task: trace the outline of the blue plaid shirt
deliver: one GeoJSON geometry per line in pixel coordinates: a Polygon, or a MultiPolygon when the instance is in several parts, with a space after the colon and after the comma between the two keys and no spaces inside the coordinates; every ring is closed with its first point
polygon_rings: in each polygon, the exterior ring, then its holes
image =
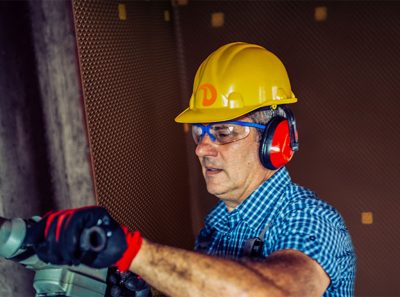
{"type": "Polygon", "coordinates": [[[333,207],[318,199],[314,193],[293,183],[286,169],[282,167],[269,179],[262,184],[246,199],[237,207],[230,214],[221,200],[205,219],[205,226],[201,231],[196,241],[195,250],[208,254],[237,259],[243,257],[243,247],[247,239],[258,237],[266,229],[264,244],[262,248],[262,256],[266,257],[277,250],[292,249],[301,251],[318,262],[331,279],[331,283],[323,296],[354,296],[356,258],[349,233],[341,216],[333,207]]]}

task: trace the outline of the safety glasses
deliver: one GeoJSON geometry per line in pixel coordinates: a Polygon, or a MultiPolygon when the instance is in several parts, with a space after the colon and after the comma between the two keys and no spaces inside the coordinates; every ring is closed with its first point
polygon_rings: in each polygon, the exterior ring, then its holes
{"type": "Polygon", "coordinates": [[[205,135],[207,134],[213,142],[220,145],[229,143],[234,142],[246,138],[250,132],[250,128],[264,129],[267,126],[251,122],[237,121],[230,121],[226,122],[211,123],[207,125],[199,124],[192,124],[192,135],[194,140],[196,144],[199,144],[205,135]]]}

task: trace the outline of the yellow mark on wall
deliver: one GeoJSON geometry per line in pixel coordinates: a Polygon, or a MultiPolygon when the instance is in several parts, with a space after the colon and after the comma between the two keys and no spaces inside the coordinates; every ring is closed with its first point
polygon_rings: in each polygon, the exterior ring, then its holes
{"type": "Polygon", "coordinates": [[[321,22],[326,21],[328,15],[327,11],[327,7],[325,6],[319,6],[315,8],[315,10],[314,17],[317,22],[321,22]]]}
{"type": "Polygon", "coordinates": [[[216,12],[218,13],[212,13],[211,18],[211,23],[212,27],[222,27],[224,24],[224,13],[220,12],[216,12]]]}
{"type": "Polygon", "coordinates": [[[171,18],[170,17],[170,11],[168,10],[164,10],[164,20],[167,22],[169,22],[171,18]]]}
{"type": "Polygon", "coordinates": [[[373,213],[371,212],[362,212],[361,215],[361,220],[362,224],[368,224],[366,225],[373,224],[373,213]]]}
{"type": "Polygon", "coordinates": [[[126,5],[121,3],[119,5],[118,3],[118,8],[119,18],[120,20],[124,20],[124,22],[127,18],[126,7],[126,5]]]}
{"type": "Polygon", "coordinates": [[[190,131],[190,125],[188,123],[184,123],[183,125],[184,131],[187,135],[190,131]]]}

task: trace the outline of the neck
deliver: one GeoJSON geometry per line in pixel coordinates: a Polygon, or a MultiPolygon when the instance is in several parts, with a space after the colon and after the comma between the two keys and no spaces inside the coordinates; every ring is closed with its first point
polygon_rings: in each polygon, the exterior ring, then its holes
{"type": "Polygon", "coordinates": [[[245,200],[262,184],[267,180],[273,176],[273,174],[278,170],[267,170],[263,176],[258,181],[253,184],[246,187],[243,191],[241,195],[237,198],[228,199],[224,199],[224,202],[226,206],[229,213],[231,212],[245,200]]]}

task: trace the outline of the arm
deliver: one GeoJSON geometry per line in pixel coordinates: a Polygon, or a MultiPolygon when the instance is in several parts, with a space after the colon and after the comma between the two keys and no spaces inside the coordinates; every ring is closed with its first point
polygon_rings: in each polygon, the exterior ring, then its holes
{"type": "MultiPolygon", "coordinates": [[[[281,248],[261,262],[240,262],[205,255],[153,243],[142,238],[139,232],[132,233],[121,227],[112,219],[104,208],[98,207],[87,207],[79,209],[54,212],[43,217],[38,223],[34,224],[28,234],[25,244],[32,247],[42,261],[59,265],[77,265],[81,263],[94,268],[108,267],[115,264],[121,272],[128,269],[140,275],[155,288],[167,294],[175,296],[282,296],[321,296],[329,283],[329,279],[317,262],[300,252],[281,248]],[[107,239],[101,249],[89,251],[81,246],[81,236],[84,230],[93,227],[102,230],[107,239]]],[[[99,243],[96,236],[93,243],[99,243]]]]}
{"type": "Polygon", "coordinates": [[[274,252],[263,261],[261,262],[247,262],[247,264],[259,272],[264,276],[273,279],[276,285],[287,288],[290,295],[299,296],[322,296],[330,283],[329,277],[323,269],[317,262],[300,251],[287,249],[274,252]]]}
{"type": "Polygon", "coordinates": [[[329,278],[318,264],[313,260],[300,252],[288,250],[275,253],[261,262],[240,262],[214,257],[157,244],[144,240],[141,249],[131,264],[130,270],[141,275],[146,281],[156,288],[171,296],[222,296],[274,296],[321,296],[329,284],[329,278]]]}

